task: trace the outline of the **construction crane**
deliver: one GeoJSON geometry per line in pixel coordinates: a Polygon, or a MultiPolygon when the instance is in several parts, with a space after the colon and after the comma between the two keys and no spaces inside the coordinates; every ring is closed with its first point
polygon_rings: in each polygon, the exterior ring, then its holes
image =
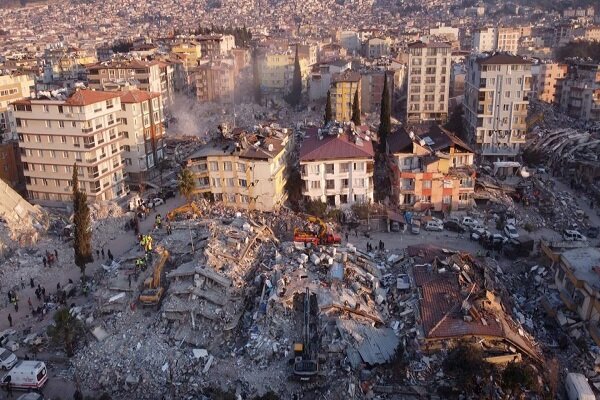
{"type": "Polygon", "coordinates": [[[166,263],[168,261],[169,253],[166,249],[163,249],[160,258],[155,262],[154,267],[153,274],[144,280],[144,288],[140,294],[139,299],[140,303],[145,306],[158,306],[164,294],[165,290],[161,283],[162,274],[166,263]]]}
{"type": "Polygon", "coordinates": [[[341,237],[328,231],[327,227],[323,220],[314,216],[307,216],[307,223],[315,223],[319,225],[319,229],[317,233],[305,228],[294,228],[294,241],[297,242],[311,243],[314,245],[326,245],[341,244],[341,237]]]}
{"type": "Polygon", "coordinates": [[[314,346],[311,345],[311,338],[310,303],[310,298],[311,298],[309,289],[307,286],[304,299],[303,326],[303,343],[294,343],[294,351],[295,355],[294,366],[294,375],[298,376],[301,381],[307,381],[318,374],[319,370],[319,366],[317,358],[315,356],[314,346]]]}

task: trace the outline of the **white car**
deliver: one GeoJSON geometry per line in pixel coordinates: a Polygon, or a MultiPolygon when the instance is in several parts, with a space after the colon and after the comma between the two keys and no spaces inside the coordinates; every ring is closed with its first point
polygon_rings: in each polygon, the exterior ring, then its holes
{"type": "Polygon", "coordinates": [[[505,236],[511,239],[515,239],[519,237],[519,234],[517,230],[514,226],[515,225],[506,225],[504,229],[505,236]]]}
{"type": "Polygon", "coordinates": [[[563,238],[567,241],[586,241],[588,237],[586,237],[579,232],[575,230],[565,230],[563,234],[563,238]]]}
{"type": "Polygon", "coordinates": [[[429,220],[431,221],[427,221],[425,225],[425,230],[430,231],[443,231],[443,224],[438,220],[429,220]]]}
{"type": "Polygon", "coordinates": [[[158,197],[156,197],[148,200],[146,206],[149,208],[156,207],[161,205],[165,203],[164,200],[158,197]]]}
{"type": "Polygon", "coordinates": [[[0,367],[4,370],[8,370],[12,368],[17,362],[17,358],[14,353],[6,349],[0,347],[0,367]]]}
{"type": "Polygon", "coordinates": [[[477,220],[467,216],[462,219],[461,224],[468,227],[475,225],[480,225],[480,222],[477,220]]]}

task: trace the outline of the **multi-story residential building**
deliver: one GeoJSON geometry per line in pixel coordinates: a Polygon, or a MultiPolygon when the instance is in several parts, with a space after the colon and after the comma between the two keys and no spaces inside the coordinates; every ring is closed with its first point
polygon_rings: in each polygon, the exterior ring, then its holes
{"type": "Polygon", "coordinates": [[[235,82],[235,67],[233,59],[222,59],[220,60],[212,60],[202,61],[196,71],[196,96],[199,102],[215,102],[225,104],[234,104],[235,82]]]}
{"type": "Polygon", "coordinates": [[[121,108],[117,115],[121,123],[119,132],[122,139],[123,152],[122,156],[128,181],[134,183],[144,182],[154,177],[159,173],[158,168],[160,160],[165,157],[164,125],[164,114],[160,93],[156,93],[138,90],[120,91],[121,108]]]}
{"type": "Polygon", "coordinates": [[[374,160],[374,152],[370,132],[364,127],[358,127],[353,130],[347,125],[330,124],[322,129],[318,128],[312,128],[308,129],[300,150],[300,159],[301,177],[303,182],[302,193],[306,200],[320,200],[332,206],[337,206],[362,202],[372,202],[374,190],[373,182],[374,160]]]}
{"type": "Polygon", "coordinates": [[[539,66],[537,75],[533,76],[533,90],[538,100],[548,103],[555,103],[557,81],[565,77],[567,72],[567,65],[559,63],[547,63],[538,65],[539,66]]]}
{"type": "Polygon", "coordinates": [[[315,101],[326,98],[327,93],[330,89],[332,76],[340,73],[351,68],[351,62],[344,60],[337,60],[330,62],[323,62],[312,67],[312,71],[309,77],[308,84],[308,92],[310,101],[315,101]]]}
{"type": "Polygon", "coordinates": [[[580,63],[570,65],[564,78],[557,80],[555,101],[558,105],[560,110],[575,118],[582,120],[600,121],[600,64],[586,64],[580,63]]]}
{"type": "Polygon", "coordinates": [[[600,264],[600,249],[592,247],[580,247],[566,250],[558,254],[558,262],[555,262],[555,283],[559,291],[561,300],[569,310],[576,312],[583,321],[589,322],[588,329],[595,342],[600,344],[600,305],[597,300],[600,295],[600,279],[597,268],[600,264]]]}
{"type": "Polygon", "coordinates": [[[478,150],[482,155],[504,160],[512,158],[518,154],[521,144],[525,143],[527,108],[529,101],[528,96],[531,89],[531,63],[521,57],[507,54],[495,54],[490,56],[480,55],[474,55],[468,60],[464,103],[464,120],[466,129],[472,143],[476,143],[478,150]]]}
{"type": "Polygon", "coordinates": [[[514,28],[510,27],[498,27],[496,35],[497,37],[496,46],[495,50],[497,51],[510,53],[513,54],[517,54],[517,52],[521,35],[521,29],[517,27],[514,28]]]}
{"type": "Polygon", "coordinates": [[[200,46],[200,50],[203,57],[219,57],[227,55],[235,46],[235,40],[233,35],[219,34],[213,34],[211,35],[202,35],[196,36],[195,40],[200,46]]]}
{"type": "Polygon", "coordinates": [[[172,104],[175,87],[175,69],[170,63],[159,61],[143,61],[134,59],[132,60],[115,60],[108,62],[97,63],[88,67],[88,81],[90,89],[101,90],[109,90],[113,89],[115,83],[127,81],[133,81],[138,88],[145,91],[161,93],[161,97],[163,102],[163,106],[167,107],[172,104]]]}
{"type": "Polygon", "coordinates": [[[472,48],[480,52],[488,52],[499,51],[517,54],[519,43],[521,36],[522,29],[518,27],[488,27],[476,29],[473,33],[473,41],[472,48]]]}
{"type": "Polygon", "coordinates": [[[408,45],[409,54],[407,108],[407,120],[411,122],[434,121],[442,122],[448,119],[448,104],[450,81],[451,57],[451,45],[444,42],[434,42],[424,43],[419,41],[408,45]]]}
{"type": "Polygon", "coordinates": [[[338,33],[338,38],[340,45],[350,53],[358,51],[360,48],[361,43],[359,37],[358,32],[354,30],[343,30],[338,33]]]}
{"type": "Polygon", "coordinates": [[[86,192],[90,201],[114,200],[124,195],[125,191],[122,156],[123,147],[122,143],[121,122],[118,115],[121,110],[120,92],[103,92],[88,90],[78,90],[67,99],[34,99],[18,100],[11,105],[15,114],[20,149],[28,196],[31,202],[45,204],[61,204],[72,200],[72,183],[73,165],[78,164],[79,182],[80,188],[86,192]]]}
{"type": "Polygon", "coordinates": [[[358,72],[350,70],[346,70],[338,74],[334,74],[331,79],[330,97],[332,114],[333,119],[337,121],[350,121],[352,117],[352,111],[355,94],[358,90],[358,96],[359,102],[361,97],[361,77],[358,72]]]}
{"type": "Polygon", "coordinates": [[[25,75],[0,75],[0,135],[6,140],[11,139],[15,137],[14,133],[14,120],[11,125],[11,119],[8,110],[8,105],[13,101],[25,98],[30,97],[34,89],[35,82],[31,76],[25,75]]]}
{"type": "Polygon", "coordinates": [[[363,53],[365,57],[370,58],[378,58],[388,56],[390,55],[392,43],[392,39],[388,37],[372,37],[367,39],[363,45],[363,53]]]}
{"type": "Polygon", "coordinates": [[[390,164],[392,172],[392,196],[395,202],[402,208],[423,211],[428,209],[447,212],[471,207],[473,203],[475,172],[473,165],[474,154],[469,146],[452,133],[436,125],[428,125],[418,135],[414,131],[406,132],[403,127],[388,137],[388,151],[390,155],[390,164]]]}
{"type": "Polygon", "coordinates": [[[204,197],[214,201],[222,202],[226,205],[249,210],[272,211],[280,207],[285,201],[287,197],[285,191],[287,155],[293,143],[291,135],[284,129],[278,131],[268,128],[260,128],[256,133],[250,133],[240,129],[234,129],[231,135],[215,137],[189,158],[187,165],[194,175],[196,182],[195,195],[204,197]]]}
{"type": "Polygon", "coordinates": [[[366,113],[372,113],[380,110],[385,77],[387,77],[387,81],[389,90],[390,102],[394,91],[394,74],[392,71],[374,70],[369,70],[365,71],[361,71],[361,82],[360,86],[361,102],[361,112],[366,113]]]}
{"type": "Polygon", "coordinates": [[[192,41],[184,41],[173,45],[170,52],[180,55],[182,55],[185,60],[187,68],[192,68],[198,64],[198,60],[202,57],[201,46],[198,42],[192,41]]]}
{"type": "Polygon", "coordinates": [[[74,88],[75,82],[86,80],[87,70],[85,66],[97,62],[95,54],[90,54],[85,50],[65,46],[60,43],[49,47],[44,52],[44,67],[42,81],[38,83],[38,89],[43,90],[61,88],[74,88]]]}
{"type": "MultiPolygon", "coordinates": [[[[259,59],[259,66],[261,86],[262,91],[266,94],[271,94],[282,95],[287,93],[291,88],[295,62],[295,52],[286,50],[282,51],[274,49],[268,49],[259,59]]],[[[299,61],[303,84],[303,88],[306,88],[307,79],[309,72],[309,68],[307,59],[299,57],[299,61]]]]}

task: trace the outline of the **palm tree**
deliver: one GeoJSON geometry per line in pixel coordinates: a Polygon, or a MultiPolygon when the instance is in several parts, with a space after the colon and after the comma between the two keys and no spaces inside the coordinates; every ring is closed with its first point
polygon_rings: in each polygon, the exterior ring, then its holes
{"type": "Polygon", "coordinates": [[[77,342],[80,338],[83,332],[83,327],[80,321],[74,316],[70,312],[69,308],[60,308],[54,315],[54,325],[48,326],[48,334],[55,343],[63,345],[67,356],[71,358],[74,354],[74,349],[77,342]]]}
{"type": "Polygon", "coordinates": [[[185,197],[187,202],[190,203],[191,201],[192,195],[195,188],[196,184],[194,177],[192,173],[189,169],[185,168],[180,173],[178,176],[178,189],[181,195],[185,197]]]}

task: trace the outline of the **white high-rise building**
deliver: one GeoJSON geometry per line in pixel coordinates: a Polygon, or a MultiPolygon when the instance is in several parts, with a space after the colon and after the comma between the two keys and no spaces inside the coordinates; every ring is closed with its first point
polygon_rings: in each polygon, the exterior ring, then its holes
{"type": "Polygon", "coordinates": [[[512,158],[519,153],[521,144],[525,143],[527,110],[529,102],[528,96],[531,90],[531,63],[521,57],[505,54],[488,55],[474,55],[468,60],[465,86],[464,113],[465,126],[468,134],[482,156],[492,157],[496,160],[504,160],[512,158]]]}
{"type": "Polygon", "coordinates": [[[409,59],[408,76],[407,121],[412,122],[435,121],[443,122],[448,119],[448,104],[450,81],[451,55],[451,45],[444,42],[434,42],[424,43],[419,41],[408,45],[409,59]]]}

